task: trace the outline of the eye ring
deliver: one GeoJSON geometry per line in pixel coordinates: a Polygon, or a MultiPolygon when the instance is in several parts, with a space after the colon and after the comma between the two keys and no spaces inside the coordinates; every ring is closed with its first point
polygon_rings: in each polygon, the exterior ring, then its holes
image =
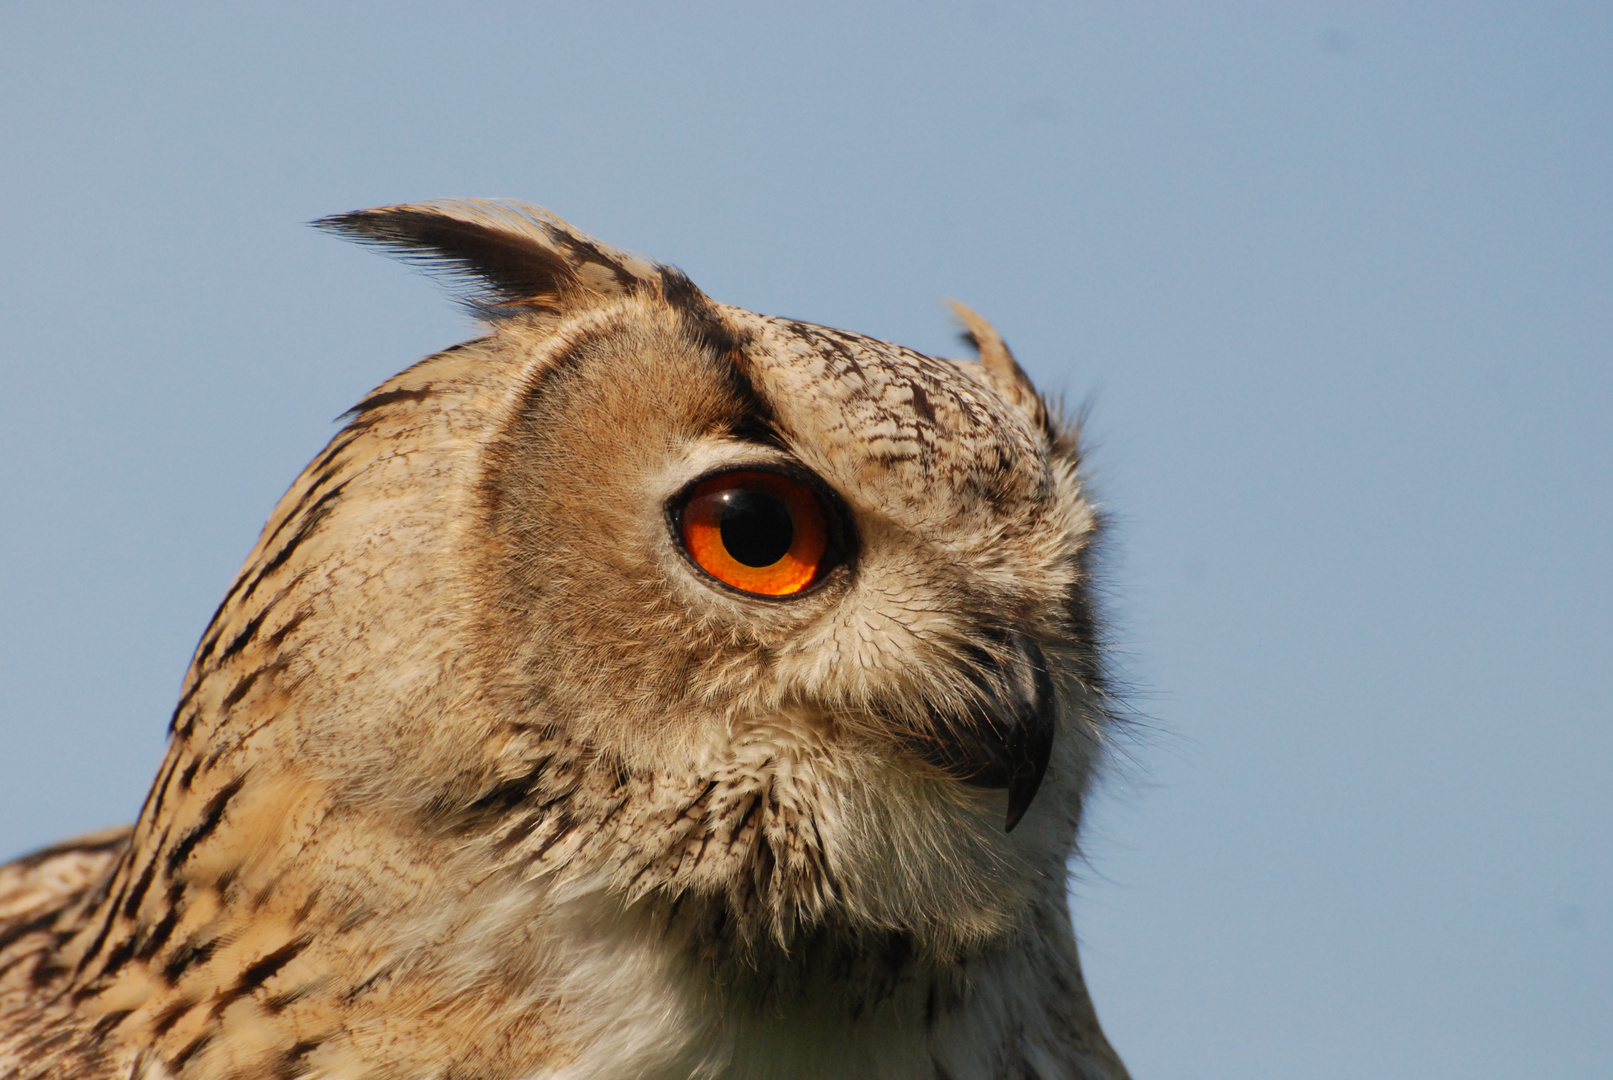
{"type": "Polygon", "coordinates": [[[700,569],[723,584],[744,593],[761,597],[784,598],[798,595],[822,580],[835,563],[831,511],[824,496],[812,485],[785,473],[755,469],[741,469],[714,474],[693,483],[677,501],[673,529],[686,556],[700,569]]]}

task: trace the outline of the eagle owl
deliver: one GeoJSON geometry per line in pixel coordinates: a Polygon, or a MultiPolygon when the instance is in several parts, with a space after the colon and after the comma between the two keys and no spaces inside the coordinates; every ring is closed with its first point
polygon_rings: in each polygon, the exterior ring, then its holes
{"type": "Polygon", "coordinates": [[[143,1080],[671,1080],[675,1078],[1122,1078],[1083,985],[1065,895],[1083,799],[1104,744],[1109,707],[1089,574],[1098,519],[1083,490],[1076,433],[1047,408],[994,329],[960,306],[978,360],[941,360],[874,339],[715,303],[678,271],[596,242],[542,209],[510,202],[449,201],[352,212],[317,224],[445,273],[485,325],[485,335],[420,361],[367,395],[280,501],[196,649],[171,722],[168,753],[135,825],[42,851],[0,870],[0,1073],[7,1077],[143,1080]]]}

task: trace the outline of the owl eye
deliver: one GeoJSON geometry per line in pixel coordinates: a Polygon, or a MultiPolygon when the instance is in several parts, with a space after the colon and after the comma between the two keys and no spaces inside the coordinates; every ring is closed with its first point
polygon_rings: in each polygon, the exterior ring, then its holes
{"type": "Polygon", "coordinates": [[[770,596],[785,596],[800,592],[816,581],[824,569],[829,543],[826,511],[818,494],[805,483],[781,474],[757,471],[735,471],[710,477],[694,485],[681,509],[678,526],[684,549],[695,563],[718,580],[745,592],[770,596]]]}

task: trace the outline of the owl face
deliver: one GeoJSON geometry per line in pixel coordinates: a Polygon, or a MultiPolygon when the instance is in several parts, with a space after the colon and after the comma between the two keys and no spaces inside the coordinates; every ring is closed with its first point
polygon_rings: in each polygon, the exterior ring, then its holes
{"type": "MultiPolygon", "coordinates": [[[[1074,438],[1055,423],[993,330],[965,311],[981,361],[941,360],[873,339],[715,304],[674,271],[602,246],[534,208],[456,202],[362,212],[323,224],[401,252],[465,280],[490,336],[421,365],[380,390],[358,416],[393,423],[389,456],[459,462],[409,504],[445,537],[431,549],[435,635],[450,641],[452,676],[393,700],[396,723],[438,751],[394,755],[354,787],[408,791],[454,834],[540,874],[608,882],[630,899],[702,897],[782,936],[836,917],[875,928],[928,929],[954,943],[1004,929],[1069,852],[1105,709],[1086,579],[1095,516],[1081,492],[1074,438]]],[[[324,772],[380,759],[336,723],[324,772]]],[[[355,677],[373,682],[418,658],[404,645],[355,677]]]]}

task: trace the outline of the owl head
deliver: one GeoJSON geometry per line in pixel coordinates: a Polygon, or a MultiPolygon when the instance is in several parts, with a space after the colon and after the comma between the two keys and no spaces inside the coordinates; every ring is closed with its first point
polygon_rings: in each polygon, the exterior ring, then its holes
{"type": "Polygon", "coordinates": [[[867,337],[718,304],[677,271],[601,244],[534,206],[456,200],[361,211],[317,223],[442,273],[487,328],[484,336],[422,361],[372,392],[282,501],[200,649],[174,725],[216,762],[248,753],[320,792],[320,820],[420,848],[444,876],[504,876],[531,890],[595,890],[629,903],[700,907],[742,937],[783,941],[822,926],[908,934],[938,949],[957,949],[1018,927],[1033,897],[1059,892],[1107,713],[1088,569],[1098,521],[1083,492],[1075,432],[1053,415],[989,324],[959,307],[978,360],[938,359],[867,337]]]}

